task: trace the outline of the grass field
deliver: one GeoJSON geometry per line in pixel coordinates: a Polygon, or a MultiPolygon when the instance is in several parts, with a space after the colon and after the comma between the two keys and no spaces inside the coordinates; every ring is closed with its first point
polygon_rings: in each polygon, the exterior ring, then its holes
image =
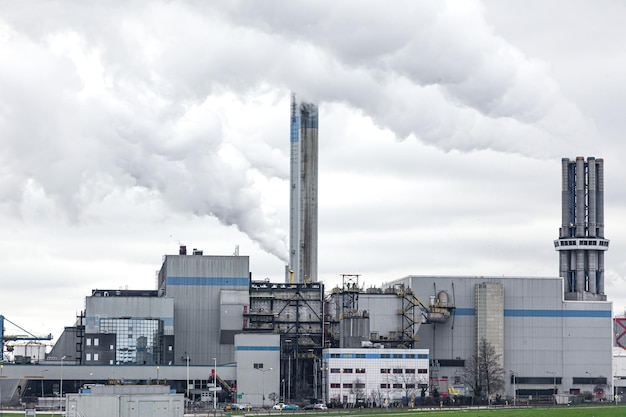
{"type": "MultiPolygon", "coordinates": [[[[378,416],[401,417],[519,417],[626,417],[626,406],[583,406],[579,407],[518,408],[476,409],[410,410],[392,410],[388,411],[370,410],[365,411],[330,410],[326,413],[315,414],[311,413],[283,413],[282,416],[323,416],[332,417],[336,416],[349,417],[369,417],[378,416]]],[[[253,413],[233,414],[233,417],[240,416],[260,417],[265,416],[280,416],[279,413],[253,413]]],[[[19,413],[4,411],[0,417],[24,417],[24,412],[19,413]]],[[[36,417],[58,417],[62,415],[58,413],[42,413],[38,412],[36,417]]],[[[206,416],[206,413],[200,414],[196,416],[206,416]]],[[[229,416],[225,412],[223,416],[229,416]]],[[[185,414],[189,416],[194,414],[185,414]]]]}

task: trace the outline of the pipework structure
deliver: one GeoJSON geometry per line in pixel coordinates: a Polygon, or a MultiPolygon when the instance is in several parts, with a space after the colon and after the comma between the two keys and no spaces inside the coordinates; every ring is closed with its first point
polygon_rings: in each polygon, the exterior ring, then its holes
{"type": "Polygon", "coordinates": [[[291,144],[290,191],[290,236],[289,261],[286,282],[294,283],[317,282],[318,222],[318,110],[315,104],[304,102],[299,102],[292,93],[291,102],[291,119],[290,140],[291,144]]]}
{"type": "Polygon", "coordinates": [[[604,238],[604,168],[603,159],[577,157],[574,162],[567,158],[562,158],[562,222],[558,239],[554,241],[555,248],[559,253],[560,276],[564,279],[565,300],[594,301],[606,301],[604,289],[604,252],[609,248],[609,240],[604,238]]]}

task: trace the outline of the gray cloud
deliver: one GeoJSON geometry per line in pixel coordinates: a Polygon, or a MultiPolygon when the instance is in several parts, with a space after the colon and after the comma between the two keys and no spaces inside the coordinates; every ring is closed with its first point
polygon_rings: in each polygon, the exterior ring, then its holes
{"type": "MultiPolygon", "coordinates": [[[[601,73],[592,62],[612,54],[599,53],[586,32],[559,26],[520,3],[527,20],[543,24],[538,32],[576,38],[581,48],[595,49],[594,60],[577,63],[578,50],[545,42],[514,19],[493,15],[493,5],[474,2],[397,2],[381,5],[352,2],[148,2],[138,0],[103,4],[27,1],[0,7],[0,211],[10,232],[7,241],[42,240],[41,258],[68,261],[79,255],[54,240],[67,228],[72,239],[87,239],[86,229],[108,243],[89,240],[111,262],[120,256],[129,262],[147,251],[162,252],[179,242],[207,239],[220,251],[232,251],[235,241],[249,248],[253,242],[276,259],[249,249],[261,275],[280,275],[286,253],[288,149],[288,97],[290,89],[321,105],[321,265],[326,274],[367,271],[374,280],[391,279],[402,273],[557,273],[557,259],[550,246],[558,227],[558,158],[593,154],[607,158],[607,190],[623,189],[620,173],[608,156],[620,153],[619,86],[624,84],[618,55],[603,62],[603,72],[614,89],[584,72],[601,73]],[[168,245],[151,247],[150,242],[164,237],[151,229],[167,229],[168,245]],[[126,252],[109,248],[128,238],[126,252]],[[419,263],[412,263],[416,252],[424,253],[419,263]],[[521,236],[527,226],[533,236],[521,236]]],[[[581,4],[566,13],[568,21],[580,23],[590,13],[581,4]]],[[[607,192],[607,206],[616,207],[613,219],[619,218],[622,197],[607,192]]],[[[152,272],[159,260],[142,259],[141,266],[152,272]]],[[[626,267],[616,263],[612,275],[617,283],[626,267]]],[[[608,19],[607,34],[621,33],[614,20],[608,19]]],[[[598,18],[615,14],[602,2],[598,18]]],[[[114,281],[95,276],[88,286],[114,281]]],[[[13,265],[15,275],[26,268],[26,262],[13,265]]],[[[615,221],[606,233],[621,233],[615,221]]],[[[82,274],[73,270],[64,276],[74,279],[82,274]]],[[[512,6],[497,6],[503,14],[512,6]]],[[[32,276],[46,275],[38,268],[32,276]]]]}

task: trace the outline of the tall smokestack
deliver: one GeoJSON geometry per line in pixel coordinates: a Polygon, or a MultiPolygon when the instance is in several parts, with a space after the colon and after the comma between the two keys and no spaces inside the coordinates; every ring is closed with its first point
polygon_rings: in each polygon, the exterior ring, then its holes
{"type": "Polygon", "coordinates": [[[561,170],[562,182],[562,218],[559,239],[554,241],[555,248],[559,253],[559,267],[560,275],[564,280],[564,300],[606,300],[604,289],[604,252],[609,248],[609,240],[604,238],[604,214],[603,159],[577,157],[575,162],[563,157],[561,170]]]}
{"type": "Polygon", "coordinates": [[[292,92],[290,125],[291,157],[290,190],[290,241],[289,264],[286,281],[290,282],[289,271],[293,271],[293,282],[298,283],[317,281],[318,207],[318,110],[315,104],[298,101],[292,92]]]}

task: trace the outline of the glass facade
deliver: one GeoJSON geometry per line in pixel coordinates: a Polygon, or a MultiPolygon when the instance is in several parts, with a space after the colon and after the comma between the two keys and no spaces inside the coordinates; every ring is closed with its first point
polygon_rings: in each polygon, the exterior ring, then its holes
{"type": "Polygon", "coordinates": [[[161,320],[157,319],[145,319],[133,318],[123,319],[119,318],[115,319],[100,318],[100,332],[106,334],[116,334],[115,351],[115,360],[116,364],[157,364],[161,363],[163,330],[163,325],[161,320]]]}

